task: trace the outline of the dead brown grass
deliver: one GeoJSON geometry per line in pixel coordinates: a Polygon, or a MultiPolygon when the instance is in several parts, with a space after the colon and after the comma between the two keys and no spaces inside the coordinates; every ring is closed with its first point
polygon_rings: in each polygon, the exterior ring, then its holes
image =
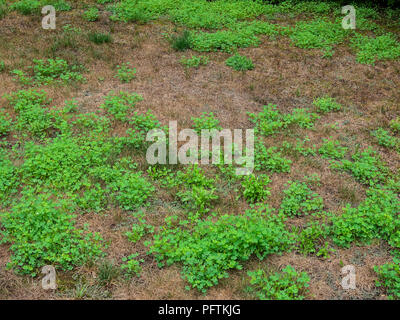
{"type": "MultiPolygon", "coordinates": [[[[97,111],[106,94],[112,91],[125,90],[141,94],[145,99],[136,106],[138,111],[151,110],[163,124],[176,119],[182,128],[192,126],[191,118],[212,110],[224,128],[247,128],[251,126],[246,112],[260,112],[264,104],[275,103],[282,112],[289,112],[294,108],[309,107],[316,96],[331,95],[346,107],[345,111],[328,115],[319,120],[314,131],[301,131],[296,134],[301,136],[307,133],[312,143],[320,146],[322,139],[330,137],[343,139],[349,148],[373,144],[393,171],[400,167],[400,157],[396,153],[377,146],[368,133],[371,128],[385,125],[400,112],[400,62],[379,62],[375,67],[356,64],[354,54],[346,47],[339,48],[331,60],[321,58],[319,52],[302,50],[294,47],[287,40],[265,41],[258,47],[242,51],[255,62],[255,70],[244,73],[234,72],[224,64],[227,53],[209,53],[210,62],[207,66],[187,72],[179,62],[182,54],[174,52],[160,33],[172,30],[173,26],[163,21],[141,26],[110,22],[105,15],[96,23],[87,23],[75,12],[61,13],[58,19],[59,27],[55,32],[39,29],[39,17],[24,17],[13,13],[0,21],[0,56],[7,66],[7,71],[29,65],[34,58],[51,57],[51,47],[62,34],[61,26],[68,23],[83,30],[83,34],[76,37],[76,47],[55,50],[56,55],[71,62],[85,65],[87,82],[76,87],[46,87],[53,105],[62,106],[65,99],[77,98],[81,112],[97,111]],[[116,65],[128,61],[137,69],[137,78],[126,85],[114,78],[116,65]],[[89,42],[84,34],[90,31],[111,32],[113,44],[97,45],[89,42]],[[329,128],[332,123],[337,123],[338,130],[329,128]]],[[[103,298],[104,290],[108,290],[113,299],[235,299],[252,298],[243,291],[248,284],[245,272],[233,271],[231,276],[212,289],[204,296],[193,290],[187,292],[178,265],[159,270],[154,259],[147,255],[143,244],[131,244],[124,235],[133,221],[129,215],[115,208],[102,214],[89,214],[79,217],[79,223],[90,223],[91,230],[99,232],[110,244],[107,250],[108,258],[120,263],[122,258],[137,251],[144,260],[142,277],[113,282],[108,288],[97,288],[92,297],[103,298]]],[[[262,268],[277,270],[288,264],[312,276],[310,299],[382,299],[382,293],[373,286],[375,275],[371,267],[389,261],[388,249],[382,243],[369,246],[339,250],[327,260],[290,253],[279,256],[271,256],[262,262],[253,260],[246,263],[246,269],[262,268]],[[355,264],[357,268],[357,287],[355,291],[346,292],[340,287],[341,265],[355,264]]],[[[285,182],[318,172],[322,184],[314,188],[324,199],[327,211],[337,212],[346,203],[358,204],[362,199],[364,188],[348,175],[331,171],[324,160],[309,161],[301,157],[292,164],[291,174],[272,175],[270,205],[279,207],[285,182]]],[[[60,273],[60,293],[46,292],[40,288],[40,279],[21,278],[4,269],[10,255],[8,246],[1,245],[0,250],[0,299],[43,299],[76,298],[76,277],[92,286],[96,285],[96,264],[67,273],[60,273]]],[[[173,194],[159,190],[154,207],[147,212],[148,222],[159,227],[166,216],[182,212],[168,204],[175,199],[173,194]]],[[[228,190],[220,190],[221,201],[215,209],[225,213],[242,213],[248,206],[242,199],[237,206],[232,205],[235,194],[228,190]]],[[[20,88],[6,71],[0,74],[0,96],[20,88]]],[[[293,136],[280,136],[269,139],[270,145],[277,145],[285,139],[294,142],[293,136]]],[[[127,129],[124,125],[116,125],[115,132],[122,133],[127,129]]],[[[2,98],[0,104],[7,105],[2,98]]]]}

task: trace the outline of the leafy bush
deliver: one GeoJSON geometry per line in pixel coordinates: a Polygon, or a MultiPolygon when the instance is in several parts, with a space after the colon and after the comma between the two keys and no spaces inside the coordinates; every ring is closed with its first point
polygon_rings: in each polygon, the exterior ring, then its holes
{"type": "Polygon", "coordinates": [[[272,253],[279,253],[288,249],[292,242],[292,235],[286,230],[283,217],[274,215],[269,207],[263,207],[257,210],[249,210],[243,215],[223,215],[216,220],[209,218],[205,220],[199,220],[191,231],[181,226],[173,227],[174,220],[171,218],[168,226],[159,234],[155,235],[153,244],[150,249],[158,261],[166,260],[167,265],[179,262],[183,264],[182,275],[192,286],[205,293],[208,287],[218,284],[219,280],[228,277],[227,269],[242,269],[241,261],[247,261],[254,253],[260,260],[272,253]]]}
{"type": "Polygon", "coordinates": [[[212,129],[221,130],[222,128],[218,119],[216,118],[215,117],[213,112],[203,112],[198,118],[194,117],[191,118],[194,124],[193,127],[200,135],[201,131],[202,130],[210,130],[212,129]]]}
{"type": "Polygon", "coordinates": [[[150,182],[148,182],[143,176],[142,178],[141,172],[132,173],[130,172],[125,174],[121,177],[110,184],[110,188],[114,193],[114,197],[118,204],[125,210],[133,210],[145,204],[147,200],[151,197],[155,189],[150,182]]]}
{"type": "Polygon", "coordinates": [[[195,185],[188,189],[190,190],[182,191],[178,192],[177,195],[180,200],[188,210],[190,210],[189,214],[191,218],[196,218],[200,215],[209,212],[211,204],[215,200],[219,198],[215,193],[215,188],[207,189],[201,186],[195,186],[195,185]]]}
{"type": "Polygon", "coordinates": [[[37,0],[20,0],[18,1],[13,3],[10,7],[11,10],[15,10],[24,15],[37,14],[40,12],[41,3],[37,0]]]}
{"type": "Polygon", "coordinates": [[[322,139],[324,143],[318,151],[322,156],[323,158],[334,159],[343,159],[348,149],[349,148],[343,147],[341,146],[339,141],[335,140],[322,139]]]}
{"type": "Polygon", "coordinates": [[[144,263],[144,259],[142,259],[136,260],[136,258],[140,255],[138,253],[132,254],[127,257],[122,257],[122,261],[127,263],[121,264],[121,271],[125,271],[125,275],[126,277],[130,277],[134,274],[138,277],[140,277],[140,274],[142,270],[140,263],[144,263]]]}
{"type": "Polygon", "coordinates": [[[131,242],[135,243],[141,239],[142,237],[148,233],[153,233],[154,231],[154,227],[145,223],[144,219],[140,219],[140,223],[138,224],[133,224],[132,227],[131,231],[125,233],[125,234],[131,242]]]}
{"type": "Polygon", "coordinates": [[[272,172],[282,172],[286,173],[290,172],[291,165],[292,161],[289,159],[282,157],[281,152],[277,151],[277,147],[271,147],[267,149],[264,144],[260,141],[255,141],[255,157],[254,161],[255,165],[255,169],[259,171],[266,170],[272,172]]]}
{"type": "Polygon", "coordinates": [[[38,84],[44,84],[46,85],[55,82],[69,83],[75,81],[80,82],[86,80],[79,72],[80,67],[73,65],[72,66],[68,65],[67,61],[57,58],[59,59],[55,59],[39,60],[35,59],[32,61],[36,64],[33,67],[33,77],[31,78],[27,75],[21,70],[14,70],[13,72],[17,77],[18,81],[23,84],[30,84],[34,81],[38,84]]]}
{"type": "Polygon", "coordinates": [[[12,122],[8,114],[0,114],[0,136],[5,135],[11,130],[12,122]]]}
{"type": "Polygon", "coordinates": [[[341,162],[332,165],[332,167],[344,170],[350,172],[356,179],[365,184],[372,186],[384,181],[388,173],[388,170],[381,160],[376,151],[369,147],[363,151],[357,151],[352,157],[353,162],[346,159],[341,162]]]}
{"type": "Polygon", "coordinates": [[[34,77],[37,82],[44,84],[50,83],[57,79],[62,82],[79,81],[83,81],[84,79],[82,75],[76,70],[80,69],[76,66],[69,66],[65,60],[61,59],[48,59],[47,61],[43,60],[33,60],[35,64],[33,68],[34,72],[34,77]]]}
{"type": "Polygon", "coordinates": [[[97,21],[99,17],[99,9],[95,7],[91,7],[84,12],[82,17],[86,20],[92,22],[97,21]]]}
{"type": "Polygon", "coordinates": [[[289,36],[296,46],[305,49],[323,49],[326,56],[332,56],[332,46],[341,43],[345,38],[347,33],[342,27],[340,23],[332,22],[319,18],[310,22],[306,21],[299,21],[294,28],[290,29],[289,36]]]}
{"type": "Polygon", "coordinates": [[[168,1],[147,1],[133,2],[130,0],[124,0],[115,4],[111,8],[113,14],[110,18],[111,20],[116,21],[132,22],[141,23],[145,23],[152,19],[156,18],[160,14],[166,12],[166,8],[168,5],[168,1]]]}
{"type": "Polygon", "coordinates": [[[269,104],[263,107],[263,111],[257,114],[248,113],[251,122],[255,123],[255,132],[265,136],[269,136],[278,132],[282,129],[286,128],[290,125],[296,124],[303,128],[312,128],[316,120],[320,118],[319,114],[309,112],[309,109],[305,108],[297,108],[293,110],[291,114],[281,114],[275,105],[269,104]]]}
{"type": "Polygon", "coordinates": [[[43,6],[46,5],[50,5],[54,6],[55,10],[58,11],[70,11],[72,8],[72,6],[67,2],[63,0],[45,0],[41,2],[42,7],[43,6]]]}
{"type": "Polygon", "coordinates": [[[189,214],[192,218],[196,218],[200,215],[209,212],[212,202],[219,198],[215,193],[216,190],[214,180],[207,178],[203,171],[196,164],[187,168],[185,172],[179,171],[177,172],[176,179],[173,184],[183,189],[176,194],[176,195],[186,208],[191,211],[189,214]]]}
{"type": "Polygon", "coordinates": [[[261,3],[242,1],[217,1],[213,2],[205,1],[198,1],[194,2],[190,1],[177,1],[174,9],[168,10],[171,20],[176,23],[192,28],[219,29],[230,26],[241,20],[249,18],[254,18],[260,15],[264,12],[264,7],[261,3]]]}
{"type": "Polygon", "coordinates": [[[197,68],[202,65],[207,65],[209,59],[205,56],[193,56],[190,58],[182,57],[182,59],[180,61],[182,64],[188,68],[197,68]]]}
{"type": "Polygon", "coordinates": [[[149,142],[146,141],[146,136],[149,131],[153,129],[162,129],[161,125],[155,116],[149,111],[144,114],[139,114],[135,111],[131,119],[130,117],[129,124],[133,127],[126,130],[127,137],[121,137],[120,139],[123,143],[129,147],[137,150],[140,149],[144,149],[149,142]]]}
{"type": "Polygon", "coordinates": [[[114,157],[119,151],[120,146],[116,145],[112,140],[102,137],[98,134],[93,133],[93,137],[85,136],[81,138],[61,135],[55,138],[49,143],[45,145],[36,145],[31,142],[25,144],[24,162],[21,166],[22,179],[24,182],[36,187],[45,186],[51,189],[67,191],[73,192],[79,190],[84,186],[90,186],[87,175],[95,168],[102,170],[109,159],[114,157]]]}
{"type": "Polygon", "coordinates": [[[329,97],[324,97],[314,100],[313,104],[318,112],[325,113],[333,111],[338,111],[342,108],[340,104],[336,102],[333,98],[329,97]]]}
{"type": "Polygon", "coordinates": [[[231,53],[239,48],[243,48],[255,46],[258,46],[261,42],[257,35],[268,35],[271,37],[277,36],[278,32],[276,26],[267,22],[261,21],[255,21],[251,22],[246,22],[235,24],[230,30],[222,30],[211,33],[205,32],[193,32],[191,38],[191,49],[201,52],[218,51],[220,50],[231,53]]]}
{"type": "Polygon", "coordinates": [[[374,65],[377,60],[396,59],[400,58],[400,43],[396,40],[396,36],[390,33],[381,35],[374,38],[370,37],[359,34],[356,34],[352,41],[352,46],[356,49],[357,53],[357,59],[358,63],[374,65]]]}
{"type": "Polygon", "coordinates": [[[279,212],[286,215],[290,217],[303,215],[307,215],[318,211],[323,209],[324,205],[323,200],[318,194],[313,192],[304,182],[296,182],[289,181],[287,189],[283,191],[284,195],[279,212]]]}
{"type": "Polygon", "coordinates": [[[14,166],[8,154],[4,149],[0,149],[0,207],[7,207],[9,203],[8,204],[9,197],[17,192],[20,185],[20,178],[18,175],[18,171],[16,166],[14,166]]]}
{"type": "Polygon", "coordinates": [[[400,133],[400,117],[397,118],[392,120],[391,119],[390,126],[391,128],[398,133],[400,133]]]}
{"type": "Polygon", "coordinates": [[[250,70],[254,69],[254,65],[251,59],[244,56],[242,56],[238,54],[232,56],[225,61],[226,65],[232,68],[237,71],[241,71],[250,70]]]}
{"type": "Polygon", "coordinates": [[[385,187],[380,187],[376,188],[372,188],[367,191],[367,197],[357,208],[353,208],[348,205],[343,209],[343,213],[339,216],[332,216],[332,226],[330,231],[333,240],[336,245],[348,248],[352,242],[357,241],[363,243],[367,243],[376,238],[389,241],[389,244],[398,248],[400,247],[400,236],[398,214],[398,210],[400,206],[400,200],[395,192],[385,187]]]}
{"type": "Polygon", "coordinates": [[[263,107],[263,111],[257,114],[248,113],[251,122],[255,123],[256,127],[255,128],[255,133],[259,133],[265,136],[271,135],[277,132],[281,129],[286,127],[287,125],[284,120],[283,116],[277,108],[276,105],[269,104],[263,107]]]}
{"type": "Polygon", "coordinates": [[[375,137],[380,145],[391,149],[400,150],[400,139],[391,135],[390,134],[389,132],[381,128],[379,128],[376,130],[371,132],[371,135],[375,137]]]}
{"type": "Polygon", "coordinates": [[[302,229],[298,236],[298,246],[299,252],[305,255],[316,253],[319,257],[323,251],[323,246],[322,248],[323,240],[328,236],[329,232],[328,226],[317,221],[312,221],[307,224],[305,228],[302,229]]]}
{"type": "Polygon", "coordinates": [[[0,233],[2,243],[11,243],[10,249],[13,253],[8,268],[14,268],[16,272],[36,276],[37,269],[45,265],[51,265],[63,270],[70,270],[75,266],[81,265],[102,254],[101,237],[97,234],[88,233],[86,228],[80,229],[75,228],[74,216],[68,213],[74,210],[66,200],[55,201],[50,199],[50,195],[27,192],[21,199],[16,201],[9,212],[1,214],[1,220],[3,229],[0,233]]]}
{"type": "Polygon", "coordinates": [[[24,133],[27,132],[36,137],[44,137],[46,133],[53,125],[53,117],[45,106],[48,102],[45,91],[23,90],[5,96],[13,107],[17,115],[15,125],[15,129],[24,133]]]}
{"type": "Polygon", "coordinates": [[[270,194],[269,188],[266,188],[270,181],[269,176],[263,175],[257,177],[253,175],[249,175],[244,177],[242,183],[243,193],[244,197],[248,202],[253,203],[257,202],[262,201],[270,194]]]}
{"type": "Polygon", "coordinates": [[[128,119],[127,117],[130,110],[134,109],[136,103],[143,100],[141,96],[135,93],[129,93],[121,91],[117,94],[112,92],[107,95],[104,102],[100,107],[105,110],[110,114],[117,120],[122,121],[127,121],[128,119]]]}
{"type": "Polygon", "coordinates": [[[99,44],[108,43],[112,42],[112,38],[110,34],[107,34],[95,32],[92,32],[88,34],[88,39],[96,44],[99,44]]]}
{"type": "Polygon", "coordinates": [[[379,280],[376,284],[377,287],[384,286],[389,294],[388,299],[400,299],[400,259],[396,257],[393,258],[393,263],[388,263],[381,266],[375,266],[373,270],[377,273],[379,280]]]}
{"type": "Polygon", "coordinates": [[[292,114],[288,114],[283,117],[285,118],[283,118],[286,123],[286,125],[297,124],[302,128],[312,128],[314,125],[315,120],[319,119],[320,117],[318,114],[309,112],[309,109],[305,108],[295,108],[292,112],[292,114]]]}
{"type": "Polygon", "coordinates": [[[117,66],[117,75],[114,77],[118,78],[121,82],[126,83],[130,82],[131,80],[135,78],[136,72],[136,68],[130,68],[130,64],[129,62],[118,65],[117,66]]]}
{"type": "Polygon", "coordinates": [[[286,141],[283,142],[281,150],[285,153],[287,154],[291,154],[297,158],[299,154],[300,155],[307,157],[308,156],[314,156],[316,155],[315,148],[315,144],[311,147],[305,147],[306,143],[307,143],[311,140],[307,137],[303,140],[302,140],[298,138],[296,140],[296,144],[291,143],[286,141]]]}
{"type": "Polygon", "coordinates": [[[255,271],[251,271],[247,273],[251,278],[250,283],[254,288],[250,288],[255,292],[257,297],[262,300],[303,300],[308,291],[310,277],[304,272],[298,273],[292,266],[288,265],[281,272],[277,272],[268,276],[264,270],[260,269],[255,271]]]}

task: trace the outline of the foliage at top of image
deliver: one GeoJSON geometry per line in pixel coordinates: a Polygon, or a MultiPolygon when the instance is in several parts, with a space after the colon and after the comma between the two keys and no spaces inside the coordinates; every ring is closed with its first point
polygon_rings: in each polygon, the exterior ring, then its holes
{"type": "Polygon", "coordinates": [[[99,18],[99,9],[95,7],[91,7],[85,11],[84,12],[82,16],[86,21],[93,22],[98,20],[99,18]]]}
{"type": "Polygon", "coordinates": [[[246,57],[247,56],[242,56],[238,54],[234,54],[236,55],[232,56],[225,61],[226,65],[232,68],[237,71],[243,71],[250,70],[254,69],[254,65],[251,59],[246,57]]]}
{"type": "Polygon", "coordinates": [[[192,32],[191,39],[191,47],[192,49],[200,52],[221,51],[232,53],[239,48],[254,47],[259,45],[262,41],[256,35],[267,35],[274,39],[279,33],[278,28],[276,25],[263,21],[253,21],[249,22],[241,22],[232,26],[227,30],[219,30],[215,32],[208,32],[202,31],[192,32]]]}
{"type": "Polygon", "coordinates": [[[36,14],[40,12],[41,4],[42,3],[38,0],[20,0],[16,2],[12,4],[11,3],[10,9],[18,12],[21,14],[25,15],[36,14]]]}
{"type": "Polygon", "coordinates": [[[10,10],[14,10],[24,15],[39,14],[41,8],[47,5],[52,5],[58,11],[67,11],[71,10],[72,6],[67,1],[61,0],[20,0],[15,2],[10,5],[10,10]]]}
{"type": "Polygon", "coordinates": [[[376,61],[383,60],[391,60],[396,59],[400,57],[400,43],[395,35],[391,33],[387,33],[382,35],[374,37],[365,36],[357,33],[351,41],[352,45],[355,49],[357,54],[357,59],[358,63],[374,65],[376,61]]]}
{"type": "Polygon", "coordinates": [[[325,19],[316,19],[310,22],[308,21],[299,21],[294,28],[288,30],[289,36],[290,38],[296,46],[305,49],[323,49],[326,56],[331,56],[333,46],[342,42],[347,36],[348,32],[342,28],[341,24],[336,22],[331,22],[325,19]]]}
{"type": "Polygon", "coordinates": [[[250,281],[251,287],[249,287],[249,291],[254,293],[261,300],[303,300],[310,290],[308,290],[310,279],[306,272],[297,272],[292,266],[288,265],[279,272],[268,275],[264,270],[260,269],[254,271],[250,271],[247,273],[250,277],[250,281]]]}
{"type": "Polygon", "coordinates": [[[32,69],[32,76],[28,75],[24,71],[20,70],[13,70],[12,73],[16,76],[15,80],[19,81],[22,85],[30,85],[34,84],[41,85],[46,85],[54,83],[59,83],[82,82],[86,79],[81,75],[80,71],[81,67],[74,65],[69,65],[67,61],[58,58],[56,59],[33,59],[34,66],[29,68],[32,69]]]}
{"type": "Polygon", "coordinates": [[[183,264],[182,274],[191,286],[204,293],[210,287],[216,285],[222,278],[228,278],[228,269],[242,269],[241,261],[247,261],[253,254],[261,260],[271,253],[279,253],[289,249],[293,241],[293,235],[286,229],[283,216],[272,214],[272,209],[266,206],[249,210],[243,215],[221,215],[217,220],[209,218],[205,220],[199,220],[191,230],[186,229],[182,221],[180,227],[174,217],[169,217],[169,226],[155,236],[150,252],[154,254],[159,262],[165,261],[167,265],[178,262],[183,264]]]}
{"type": "Polygon", "coordinates": [[[242,0],[234,1],[223,0],[212,2],[204,0],[197,1],[179,0],[143,0],[137,1],[123,0],[116,4],[112,8],[113,14],[113,19],[128,22],[146,22],[152,19],[156,19],[162,15],[167,15],[173,22],[192,28],[203,28],[216,29],[221,28],[237,21],[249,18],[254,18],[262,14],[265,10],[265,6],[258,1],[254,1],[250,2],[242,0]]]}
{"type": "Polygon", "coordinates": [[[6,16],[8,9],[6,3],[6,1],[4,0],[0,0],[0,20],[6,16]]]}

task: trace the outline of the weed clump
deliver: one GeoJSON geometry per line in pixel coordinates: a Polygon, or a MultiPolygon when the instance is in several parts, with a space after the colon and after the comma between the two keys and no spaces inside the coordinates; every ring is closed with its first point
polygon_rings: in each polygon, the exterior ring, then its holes
{"type": "Polygon", "coordinates": [[[191,35],[190,31],[186,30],[181,34],[179,35],[175,35],[171,36],[169,40],[171,45],[174,50],[179,51],[183,51],[187,50],[191,48],[191,35]]]}
{"type": "Polygon", "coordinates": [[[87,21],[92,22],[97,21],[99,18],[99,9],[95,7],[91,7],[84,12],[82,17],[87,21]]]}
{"type": "Polygon", "coordinates": [[[357,53],[357,59],[358,63],[374,65],[376,61],[381,60],[391,60],[396,59],[400,57],[400,43],[396,40],[396,36],[390,33],[385,34],[381,35],[374,38],[366,36],[360,34],[356,34],[352,41],[352,46],[356,49],[357,53]]]}
{"type": "Polygon", "coordinates": [[[190,230],[181,226],[174,226],[177,217],[169,218],[169,227],[164,229],[161,233],[155,236],[150,252],[154,254],[159,262],[166,261],[167,265],[178,262],[183,264],[182,274],[192,287],[196,288],[202,292],[206,292],[207,288],[217,284],[222,278],[228,278],[228,269],[242,269],[241,261],[247,261],[254,253],[260,260],[270,254],[282,252],[288,249],[292,243],[292,234],[286,230],[283,217],[272,214],[272,209],[264,206],[257,209],[248,210],[244,215],[224,215],[215,220],[210,218],[205,220],[199,220],[195,226],[190,230]]]}
{"type": "Polygon", "coordinates": [[[244,56],[242,56],[238,54],[232,56],[225,61],[226,65],[232,68],[237,71],[243,71],[250,70],[254,69],[254,65],[251,59],[244,56]]]}
{"type": "Polygon", "coordinates": [[[107,34],[95,32],[91,32],[88,36],[89,40],[96,44],[110,43],[112,40],[112,38],[110,34],[107,34]]]}
{"type": "Polygon", "coordinates": [[[250,277],[250,283],[253,287],[248,287],[250,291],[255,293],[260,300],[303,300],[308,291],[310,277],[304,272],[298,273],[292,266],[288,265],[280,272],[277,272],[268,276],[264,270],[260,269],[255,271],[251,271],[247,273],[250,277]]]}
{"type": "Polygon", "coordinates": [[[322,97],[324,98],[319,98],[315,100],[314,100],[313,104],[316,108],[317,112],[326,113],[334,111],[338,111],[341,110],[341,105],[334,100],[333,98],[329,97],[322,97]]]}
{"type": "Polygon", "coordinates": [[[129,62],[118,65],[117,66],[117,74],[115,77],[119,79],[121,82],[126,83],[130,82],[131,80],[135,78],[136,72],[136,68],[131,68],[131,66],[129,62]]]}
{"type": "Polygon", "coordinates": [[[309,188],[306,183],[294,181],[296,182],[289,181],[287,189],[283,191],[284,197],[280,207],[280,213],[284,214],[290,217],[305,215],[317,212],[323,209],[324,206],[322,197],[321,197],[316,193],[309,188]]]}
{"type": "Polygon", "coordinates": [[[47,265],[52,265],[61,270],[70,270],[75,266],[81,265],[101,255],[103,246],[101,236],[87,232],[87,226],[83,229],[76,229],[75,224],[75,216],[70,214],[74,209],[66,200],[55,201],[51,199],[49,194],[34,194],[30,192],[26,192],[21,199],[16,201],[8,212],[1,214],[3,230],[0,234],[0,243],[10,243],[13,254],[7,267],[12,268],[19,273],[37,276],[37,268],[47,265]]]}

